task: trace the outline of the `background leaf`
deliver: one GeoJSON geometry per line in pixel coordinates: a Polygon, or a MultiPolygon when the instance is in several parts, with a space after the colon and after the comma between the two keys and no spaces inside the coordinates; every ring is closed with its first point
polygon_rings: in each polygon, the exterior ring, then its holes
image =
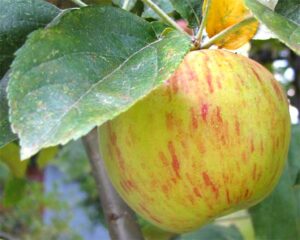
{"type": "MultiPolygon", "coordinates": [[[[264,24],[268,27],[268,28],[278,39],[284,43],[298,54],[300,54],[300,24],[295,22],[280,14],[273,11],[256,0],[245,0],[247,7],[249,7],[255,16],[264,24]]],[[[278,9],[282,9],[282,7],[277,9],[280,13],[282,10],[279,11],[278,9]]],[[[285,12],[288,10],[285,8],[285,12]]],[[[300,15],[300,12],[297,13],[300,15]]]]}
{"type": "Polygon", "coordinates": [[[116,116],[127,109],[161,83],[167,80],[180,63],[190,47],[190,40],[184,35],[176,31],[171,31],[163,37],[157,36],[151,24],[132,14],[117,8],[107,7],[86,7],[64,14],[57,25],[32,33],[25,45],[18,51],[16,59],[13,64],[11,77],[8,89],[8,95],[13,129],[17,132],[20,139],[22,158],[28,158],[43,148],[60,144],[64,144],[72,139],[78,138],[88,133],[91,129],[116,116]]]}
{"type": "Polygon", "coordinates": [[[199,27],[201,22],[202,6],[202,0],[170,0],[174,8],[184,19],[188,21],[190,27],[193,28],[197,28],[199,27]]]}
{"type": "Polygon", "coordinates": [[[174,240],[174,238],[176,235],[176,233],[174,233],[168,232],[156,226],[155,226],[144,219],[142,217],[138,216],[137,219],[144,237],[145,239],[146,240],[169,240],[173,239],[174,240]]]}
{"type": "Polygon", "coordinates": [[[292,185],[291,179],[287,168],[284,173],[277,187],[273,193],[265,200],[259,204],[252,208],[250,210],[254,227],[255,228],[256,238],[259,240],[265,240],[272,239],[276,240],[289,239],[300,239],[299,231],[300,227],[299,222],[299,215],[295,192],[294,191],[292,185]]]}
{"type": "MultiPolygon", "coordinates": [[[[300,125],[298,124],[299,125],[294,125],[292,128],[292,140],[290,146],[289,155],[288,160],[289,158],[289,163],[290,169],[289,167],[290,172],[290,176],[293,183],[296,183],[298,176],[300,172],[300,129],[300,125]]],[[[299,207],[300,205],[300,200],[299,202],[299,207]]]]}
{"type": "MultiPolygon", "coordinates": [[[[159,6],[165,13],[169,14],[174,11],[174,9],[170,1],[171,0],[153,0],[153,2],[159,6]]],[[[145,18],[147,18],[160,19],[160,18],[151,8],[146,5],[145,5],[143,14],[141,15],[145,18]]]]}
{"type": "Polygon", "coordinates": [[[286,17],[294,22],[299,25],[300,23],[300,1],[298,0],[279,0],[275,8],[275,11],[280,14],[286,17]]]}
{"type": "Polygon", "coordinates": [[[27,35],[31,32],[39,28],[43,27],[50,22],[53,18],[59,14],[60,10],[53,5],[42,0],[1,0],[0,3],[0,70],[0,77],[2,77],[8,69],[13,59],[13,55],[16,50],[24,43],[27,35]]]}
{"type": "Polygon", "coordinates": [[[277,240],[288,239],[300,239],[300,190],[295,186],[295,182],[300,169],[300,156],[299,152],[300,136],[300,130],[299,126],[293,126],[292,131],[292,139],[289,154],[289,162],[280,180],[278,185],[271,195],[264,200],[264,201],[250,209],[252,219],[256,234],[256,238],[259,240],[265,240],[272,239],[277,240]]]}
{"type": "Polygon", "coordinates": [[[10,174],[10,170],[9,168],[4,162],[0,161],[0,189],[1,187],[1,182],[4,182],[9,178],[10,174]]]}
{"type": "MultiPolygon", "coordinates": [[[[243,0],[211,0],[211,3],[207,19],[206,30],[209,37],[213,37],[214,36],[223,30],[240,22],[247,17],[250,13],[246,7],[243,0]]],[[[216,45],[220,47],[234,50],[244,45],[254,36],[257,31],[258,27],[258,22],[255,21],[242,28],[216,43],[216,45]]]]}
{"type": "Polygon", "coordinates": [[[215,225],[209,225],[207,226],[202,228],[196,232],[184,234],[177,239],[179,240],[243,240],[243,237],[235,226],[231,226],[227,227],[215,225]]]}
{"type": "Polygon", "coordinates": [[[27,181],[23,178],[18,178],[12,177],[8,179],[8,180],[5,184],[2,203],[4,207],[12,207],[17,203],[24,197],[26,197],[24,195],[26,188],[27,181]]]}
{"type": "Polygon", "coordinates": [[[8,143],[16,139],[16,135],[12,133],[10,126],[10,124],[8,114],[8,107],[6,89],[8,82],[9,78],[8,77],[8,73],[7,73],[0,82],[0,149],[8,143]]]}

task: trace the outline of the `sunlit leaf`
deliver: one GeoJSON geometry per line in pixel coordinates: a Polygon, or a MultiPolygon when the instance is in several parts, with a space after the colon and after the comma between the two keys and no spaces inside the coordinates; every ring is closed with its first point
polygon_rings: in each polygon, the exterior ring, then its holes
{"type": "MultiPolygon", "coordinates": [[[[289,19],[290,16],[286,16],[285,13],[291,9],[283,8],[281,4],[286,4],[284,3],[280,3],[281,7],[276,8],[278,12],[273,11],[256,0],[245,0],[247,7],[249,7],[253,13],[261,22],[267,26],[270,31],[281,41],[284,43],[298,54],[300,54],[300,25],[293,17],[293,20],[289,19]]],[[[300,9],[296,5],[297,1],[292,1],[292,6],[296,9],[300,9]]],[[[299,10],[298,10],[296,14],[300,15],[299,10]]],[[[295,16],[294,12],[291,16],[295,16]]]]}
{"type": "Polygon", "coordinates": [[[126,11],[110,7],[85,7],[65,14],[57,24],[46,29],[39,30],[32,34],[24,46],[18,51],[16,59],[13,64],[11,78],[9,82],[8,95],[13,130],[17,133],[20,139],[22,158],[27,158],[38,152],[42,148],[66,143],[72,139],[76,139],[86,134],[97,125],[99,125],[125,111],[154,88],[169,78],[190,48],[190,39],[183,34],[174,30],[162,36],[157,34],[150,23],[126,11]]]}
{"type": "MultiPolygon", "coordinates": [[[[221,32],[221,31],[238,23],[250,15],[250,11],[246,7],[243,0],[211,0],[210,8],[208,13],[208,17],[206,26],[206,30],[209,37],[212,37],[221,32]]],[[[251,40],[257,31],[258,27],[258,21],[254,21],[249,24],[243,27],[217,42],[215,44],[221,48],[236,49],[247,43],[250,39],[251,40]]]]}

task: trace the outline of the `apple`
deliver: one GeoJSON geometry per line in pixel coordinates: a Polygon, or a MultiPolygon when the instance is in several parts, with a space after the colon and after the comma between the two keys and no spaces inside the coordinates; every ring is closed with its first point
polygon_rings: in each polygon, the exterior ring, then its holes
{"type": "Polygon", "coordinates": [[[175,22],[180,26],[178,27],[180,27],[187,33],[192,36],[193,34],[193,30],[190,28],[189,27],[188,22],[183,19],[180,19],[175,22]]]}
{"type": "Polygon", "coordinates": [[[108,173],[115,188],[132,209],[150,222],[168,231],[179,233],[194,230],[208,223],[216,218],[256,204],[268,195],[274,188],[284,168],[290,139],[290,120],[287,100],[284,92],[269,71],[256,62],[245,57],[222,50],[201,50],[188,53],[180,66],[171,78],[128,110],[100,127],[99,134],[100,146],[108,173]]]}

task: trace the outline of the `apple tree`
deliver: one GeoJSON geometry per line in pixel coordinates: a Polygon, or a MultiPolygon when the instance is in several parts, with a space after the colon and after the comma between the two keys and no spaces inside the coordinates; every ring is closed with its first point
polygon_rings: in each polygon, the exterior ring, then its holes
{"type": "Polygon", "coordinates": [[[0,135],[0,161],[9,167],[12,175],[5,187],[6,200],[13,202],[21,197],[32,161],[42,168],[65,145],[72,141],[81,139],[92,169],[111,239],[268,239],[289,240],[300,239],[299,156],[299,125],[291,126],[288,99],[285,92],[269,71],[260,64],[248,58],[251,41],[254,47],[274,39],[280,46],[284,44],[298,62],[290,61],[299,74],[300,36],[300,6],[298,0],[259,1],[255,0],[92,0],[88,1],[0,0],[0,135]],[[236,221],[241,216],[248,221],[246,225],[236,221]],[[245,209],[228,217],[223,216],[245,209]]]}

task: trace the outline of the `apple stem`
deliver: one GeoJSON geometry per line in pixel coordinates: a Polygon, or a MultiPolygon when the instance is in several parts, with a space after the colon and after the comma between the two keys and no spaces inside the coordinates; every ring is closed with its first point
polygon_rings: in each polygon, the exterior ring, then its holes
{"type": "Polygon", "coordinates": [[[206,25],[208,17],[208,13],[210,9],[211,4],[211,0],[207,0],[202,4],[205,4],[204,7],[205,10],[204,11],[203,17],[198,31],[195,37],[194,43],[195,47],[199,49],[201,46],[201,44],[203,36],[204,29],[206,25]]]}
{"type": "Polygon", "coordinates": [[[252,15],[247,17],[240,22],[225,29],[217,34],[211,38],[205,43],[204,42],[201,46],[201,49],[205,49],[209,48],[217,42],[240,29],[241,28],[256,21],[256,20],[252,15]]]}
{"type": "Polygon", "coordinates": [[[81,7],[84,7],[89,6],[87,4],[80,0],[71,0],[71,1],[81,7]]]}
{"type": "Polygon", "coordinates": [[[97,184],[98,191],[101,202],[111,239],[128,240],[126,239],[142,240],[144,239],[138,224],[135,218],[135,214],[120,197],[112,185],[106,172],[103,159],[101,158],[100,153],[98,141],[98,136],[97,129],[94,129],[86,136],[82,138],[92,169],[95,180],[97,184]]]}
{"type": "Polygon", "coordinates": [[[182,29],[174,20],[170,17],[157,5],[151,0],[141,0],[149,7],[167,24],[173,27],[184,34],[190,38],[191,36],[182,29]]]}

